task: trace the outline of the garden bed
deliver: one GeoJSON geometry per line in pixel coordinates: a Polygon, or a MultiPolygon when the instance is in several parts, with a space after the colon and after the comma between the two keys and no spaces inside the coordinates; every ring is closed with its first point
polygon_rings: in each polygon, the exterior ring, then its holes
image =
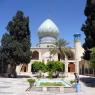
{"type": "Polygon", "coordinates": [[[42,82],[41,81],[40,86],[63,86],[65,85],[61,82],[42,82]]]}

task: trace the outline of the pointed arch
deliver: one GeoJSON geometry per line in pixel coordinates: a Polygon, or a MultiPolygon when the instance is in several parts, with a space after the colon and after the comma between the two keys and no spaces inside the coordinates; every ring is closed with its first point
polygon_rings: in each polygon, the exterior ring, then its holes
{"type": "Polygon", "coordinates": [[[28,70],[28,64],[22,64],[22,66],[20,72],[27,72],[28,70]]]}
{"type": "Polygon", "coordinates": [[[39,58],[39,52],[37,51],[33,51],[32,54],[32,59],[38,60],[39,58]]]}

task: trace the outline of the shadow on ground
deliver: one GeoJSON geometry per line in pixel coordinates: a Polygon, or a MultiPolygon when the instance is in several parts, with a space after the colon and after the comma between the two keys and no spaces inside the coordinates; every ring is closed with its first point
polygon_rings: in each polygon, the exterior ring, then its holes
{"type": "Polygon", "coordinates": [[[81,80],[85,85],[89,87],[93,87],[94,89],[95,85],[95,77],[90,77],[92,76],[88,77],[84,77],[80,78],[80,82],[81,80]]]}
{"type": "Polygon", "coordinates": [[[18,75],[17,78],[31,78],[31,77],[27,75],[28,76],[24,75],[18,75]]]}
{"type": "MultiPolygon", "coordinates": [[[[30,76],[26,75],[17,75],[17,78],[32,78],[30,76]]],[[[4,75],[0,75],[0,78],[10,78],[8,76],[4,75]]]]}

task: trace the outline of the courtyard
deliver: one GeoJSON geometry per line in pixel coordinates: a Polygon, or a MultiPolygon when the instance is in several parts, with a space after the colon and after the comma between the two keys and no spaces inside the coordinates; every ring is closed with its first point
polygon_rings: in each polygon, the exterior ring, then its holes
{"type": "Polygon", "coordinates": [[[26,90],[29,86],[28,81],[27,83],[27,78],[0,78],[0,95],[95,95],[95,86],[94,81],[95,83],[95,77],[88,76],[84,76],[80,75],[80,77],[81,91],[78,93],[75,92],[71,93],[56,93],[46,92],[48,93],[44,92],[32,91],[33,90],[29,91],[26,91],[26,90]]]}
{"type": "Polygon", "coordinates": [[[0,95],[95,95],[95,0],[72,0],[72,2],[69,0],[27,0],[22,2],[21,0],[10,0],[8,1],[4,0],[0,0],[0,9],[1,13],[0,20],[0,95]]]}

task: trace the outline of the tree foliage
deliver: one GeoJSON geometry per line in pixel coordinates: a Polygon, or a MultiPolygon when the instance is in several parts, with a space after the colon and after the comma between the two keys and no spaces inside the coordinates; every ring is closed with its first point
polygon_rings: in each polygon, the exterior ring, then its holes
{"type": "Polygon", "coordinates": [[[32,68],[32,72],[41,72],[39,71],[44,72],[49,72],[49,77],[52,78],[53,77],[53,73],[57,73],[60,74],[57,72],[63,72],[64,70],[64,66],[63,62],[57,61],[48,61],[47,64],[45,64],[42,62],[38,61],[34,61],[31,66],[32,68]]]}
{"type": "Polygon", "coordinates": [[[59,72],[63,72],[64,70],[64,63],[59,61],[48,61],[46,65],[47,67],[47,72],[49,72],[49,77],[52,78],[53,77],[53,73],[54,73],[59,76],[59,72]]]}
{"type": "Polygon", "coordinates": [[[32,68],[32,72],[39,72],[40,71],[45,72],[46,71],[46,67],[44,63],[39,61],[34,61],[31,66],[32,68]]]}
{"type": "Polygon", "coordinates": [[[92,53],[91,51],[90,63],[92,68],[95,68],[95,48],[93,48],[91,49],[92,53]]]}
{"type": "Polygon", "coordinates": [[[58,61],[51,61],[47,62],[46,66],[47,64],[47,71],[53,71],[54,72],[59,71],[63,71],[64,69],[64,64],[62,62],[58,61]]]}
{"type": "Polygon", "coordinates": [[[95,47],[95,0],[87,0],[86,7],[84,11],[84,13],[87,18],[84,24],[83,24],[81,29],[84,33],[86,37],[85,38],[85,43],[83,45],[84,50],[85,48],[84,57],[83,58],[87,60],[90,60],[90,53],[91,53],[90,49],[94,47],[95,47]]]}
{"type": "Polygon", "coordinates": [[[73,52],[69,49],[67,45],[68,45],[67,41],[63,39],[59,39],[54,43],[55,45],[55,47],[51,49],[50,53],[51,51],[51,54],[58,54],[58,59],[60,62],[60,59],[64,59],[66,55],[68,58],[72,58],[73,56],[73,52]]]}
{"type": "MultiPolygon", "coordinates": [[[[17,65],[21,64],[20,63],[24,64],[25,62],[25,64],[29,63],[31,58],[31,54],[30,47],[31,47],[30,38],[29,21],[29,18],[24,16],[24,13],[21,11],[17,11],[16,15],[15,15],[11,21],[10,20],[6,28],[7,30],[7,31],[3,36],[1,42],[3,57],[4,61],[7,61],[4,63],[9,64],[11,65],[11,69],[13,65],[15,68],[13,68],[15,72],[16,64],[17,65]]],[[[13,72],[12,70],[11,73],[13,72]]]]}

